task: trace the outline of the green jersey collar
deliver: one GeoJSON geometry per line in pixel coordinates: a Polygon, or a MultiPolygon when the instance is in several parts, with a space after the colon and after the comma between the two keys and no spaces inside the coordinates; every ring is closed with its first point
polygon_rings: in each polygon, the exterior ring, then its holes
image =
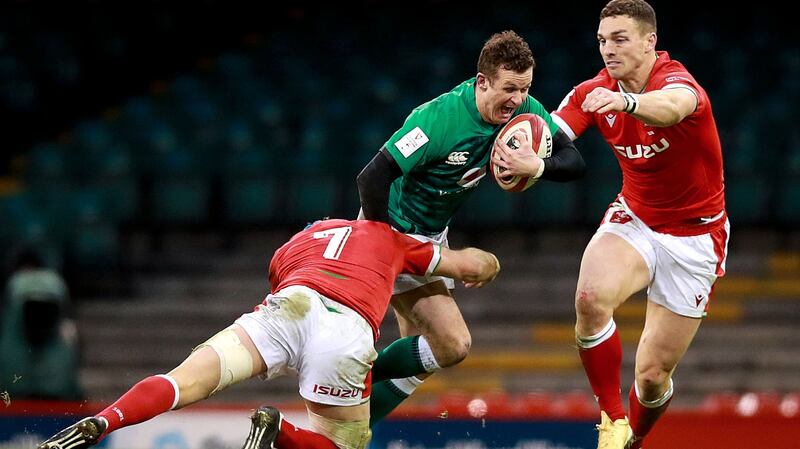
{"type": "Polygon", "coordinates": [[[468,112],[475,122],[484,126],[492,126],[484,121],[479,112],[477,107],[475,90],[476,78],[473,78],[464,82],[465,88],[465,92],[464,99],[468,112]]]}

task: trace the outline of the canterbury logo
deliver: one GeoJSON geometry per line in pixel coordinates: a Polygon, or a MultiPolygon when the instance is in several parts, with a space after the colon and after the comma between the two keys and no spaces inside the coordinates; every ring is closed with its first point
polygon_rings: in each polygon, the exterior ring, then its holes
{"type": "Polygon", "coordinates": [[[469,156],[469,152],[451,152],[448,156],[445,163],[451,165],[465,165],[467,162],[469,156]]]}

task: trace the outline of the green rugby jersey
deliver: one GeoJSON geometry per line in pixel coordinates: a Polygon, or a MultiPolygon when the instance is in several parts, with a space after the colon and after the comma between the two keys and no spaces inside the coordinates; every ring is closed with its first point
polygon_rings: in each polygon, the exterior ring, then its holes
{"type": "MultiPolygon", "coordinates": [[[[475,93],[475,77],[460,84],[450,91],[414,109],[401,128],[390,137],[385,146],[401,168],[403,175],[392,183],[389,200],[389,215],[403,232],[430,235],[434,235],[443,231],[456,211],[487,172],[487,166],[494,138],[503,125],[493,125],[483,121],[476,106],[475,93]]],[[[542,105],[529,94],[514,114],[534,113],[544,118],[554,135],[558,128],[542,105]]]]}

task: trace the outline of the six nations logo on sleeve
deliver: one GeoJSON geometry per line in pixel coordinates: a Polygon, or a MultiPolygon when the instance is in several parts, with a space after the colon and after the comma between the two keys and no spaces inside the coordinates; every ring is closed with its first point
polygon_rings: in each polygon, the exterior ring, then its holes
{"type": "Polygon", "coordinates": [[[406,134],[395,143],[395,147],[401,152],[404,157],[408,157],[425,144],[430,141],[428,137],[419,127],[416,127],[406,134]]]}

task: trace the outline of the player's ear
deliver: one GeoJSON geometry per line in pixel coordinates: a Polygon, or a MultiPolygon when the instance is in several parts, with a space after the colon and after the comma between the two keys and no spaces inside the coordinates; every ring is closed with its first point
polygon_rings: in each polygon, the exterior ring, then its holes
{"type": "Polygon", "coordinates": [[[481,72],[478,72],[476,76],[476,87],[480,88],[480,89],[486,91],[484,90],[488,89],[490,80],[489,79],[486,75],[481,72]]]}
{"type": "Polygon", "coordinates": [[[657,41],[657,36],[655,32],[650,32],[646,38],[647,42],[646,47],[647,53],[655,51],[655,49],[657,41]]]}

